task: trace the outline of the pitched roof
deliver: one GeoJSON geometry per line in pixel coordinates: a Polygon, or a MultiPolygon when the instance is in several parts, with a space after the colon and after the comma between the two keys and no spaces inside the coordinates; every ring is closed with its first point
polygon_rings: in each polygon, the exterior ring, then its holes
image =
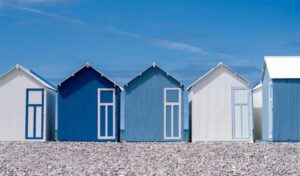
{"type": "Polygon", "coordinates": [[[26,73],[34,79],[39,82],[46,87],[53,90],[56,90],[55,86],[54,86],[50,83],[44,79],[36,73],[31,70],[30,70],[23,66],[17,64],[16,66],[11,69],[3,75],[0,78],[1,79],[7,75],[11,72],[15,70],[21,70],[26,73]]]}
{"type": "Polygon", "coordinates": [[[181,87],[185,87],[184,86],[182,83],[172,76],[167,72],[162,69],[157,65],[154,63],[152,65],[145,70],[129,81],[123,86],[126,87],[133,81],[139,77],[143,75],[143,73],[144,73],[148,70],[152,68],[157,68],[161,70],[163,72],[168,76],[170,77],[177,82],[178,82],[178,83],[181,87]]]}
{"type": "Polygon", "coordinates": [[[187,90],[188,90],[196,84],[201,81],[206,77],[219,68],[222,67],[226,68],[228,70],[236,76],[240,78],[242,80],[247,84],[250,86],[250,82],[234,71],[232,69],[225,65],[224,65],[221,61],[218,65],[210,70],[205,74],[197,80],[194,82],[189,86],[188,86],[187,90]]]}
{"type": "Polygon", "coordinates": [[[93,67],[88,63],[87,63],[83,66],[77,71],[68,77],[63,80],[63,81],[58,84],[58,86],[60,86],[69,79],[75,76],[76,74],[77,73],[83,69],[86,68],[91,68],[103,77],[104,77],[108,80],[113,84],[118,87],[122,92],[123,90],[123,88],[113,81],[106,76],[101,72],[93,67]]]}
{"type": "Polygon", "coordinates": [[[270,77],[270,79],[296,79],[300,78],[300,56],[265,56],[264,60],[264,64],[263,69],[261,80],[263,80],[263,79],[266,69],[268,70],[270,77]]]}

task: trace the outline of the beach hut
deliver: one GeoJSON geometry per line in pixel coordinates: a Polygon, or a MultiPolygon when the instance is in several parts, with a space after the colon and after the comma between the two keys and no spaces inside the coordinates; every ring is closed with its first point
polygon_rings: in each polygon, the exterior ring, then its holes
{"type": "Polygon", "coordinates": [[[130,81],[124,86],[125,92],[125,103],[124,136],[123,141],[136,142],[140,141],[141,142],[146,141],[150,142],[177,141],[182,141],[184,129],[183,126],[183,116],[182,103],[184,86],[180,82],[156,65],[154,64],[130,81]]]}
{"type": "Polygon", "coordinates": [[[56,129],[58,141],[119,141],[120,119],[120,94],[123,89],[102,73],[89,64],[86,64],[76,72],[61,82],[58,86],[58,106],[57,125],[56,129]]]}
{"type": "Polygon", "coordinates": [[[218,65],[188,87],[189,95],[189,106],[192,125],[191,136],[192,134],[192,142],[199,141],[252,141],[253,128],[252,111],[252,99],[250,83],[245,79],[228,67],[221,63],[218,64],[218,65]]]}
{"type": "Polygon", "coordinates": [[[264,141],[300,141],[300,56],[267,56],[264,60],[263,72],[261,79],[263,88],[263,109],[262,132],[262,137],[264,141]]]}
{"type": "Polygon", "coordinates": [[[41,141],[52,140],[54,136],[55,105],[56,93],[56,89],[49,83],[43,79],[34,72],[20,65],[17,65],[2,76],[0,78],[0,141],[41,141]]]}
{"type": "Polygon", "coordinates": [[[255,86],[252,90],[253,104],[253,110],[254,128],[254,138],[258,140],[261,140],[262,138],[262,122],[261,124],[262,118],[262,85],[260,82],[259,84],[255,86]]]}

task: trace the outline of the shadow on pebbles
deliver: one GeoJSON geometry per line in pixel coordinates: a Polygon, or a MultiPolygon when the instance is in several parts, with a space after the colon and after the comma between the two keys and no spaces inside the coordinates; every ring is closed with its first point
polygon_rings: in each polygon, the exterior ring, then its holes
{"type": "Polygon", "coordinates": [[[28,142],[24,143],[20,142],[0,142],[0,175],[70,175],[74,176],[79,175],[176,175],[300,175],[300,143],[82,143],[52,142],[38,143],[28,142]]]}

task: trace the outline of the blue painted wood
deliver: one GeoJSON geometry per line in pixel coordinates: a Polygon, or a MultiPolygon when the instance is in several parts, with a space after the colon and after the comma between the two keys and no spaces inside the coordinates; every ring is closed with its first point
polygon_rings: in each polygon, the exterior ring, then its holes
{"type": "MultiPolygon", "coordinates": [[[[139,141],[143,142],[144,141],[182,141],[183,139],[184,126],[183,125],[183,101],[181,102],[182,111],[181,114],[181,131],[178,133],[181,133],[181,139],[177,140],[168,140],[164,139],[164,95],[164,88],[181,88],[181,96],[183,100],[183,86],[176,80],[170,76],[169,76],[162,70],[158,67],[150,67],[140,76],[131,81],[129,85],[125,86],[125,102],[124,137],[124,141],[134,142],[139,141]]],[[[177,97],[171,95],[171,100],[177,97]]]]}
{"type": "MultiPolygon", "coordinates": [[[[72,77],[63,82],[61,86],[58,87],[58,123],[57,140],[60,141],[119,141],[120,119],[120,94],[121,90],[105,77],[101,75],[95,70],[91,67],[85,67],[80,70],[72,77]],[[111,119],[108,125],[109,127],[108,132],[110,133],[115,133],[116,138],[112,140],[110,139],[103,139],[99,140],[97,135],[98,133],[97,122],[98,124],[98,106],[97,108],[98,100],[97,93],[98,88],[115,88],[115,105],[116,128],[114,132],[112,130],[111,119]]],[[[104,93],[103,101],[111,101],[109,97],[109,93],[104,93]]],[[[112,113],[109,108],[108,113],[111,113],[112,113]]],[[[112,116],[111,114],[108,116],[112,116]]]]}
{"type": "Polygon", "coordinates": [[[272,140],[270,139],[269,138],[269,85],[270,79],[269,74],[267,69],[265,72],[264,78],[262,83],[263,103],[263,107],[262,128],[262,139],[265,140],[272,140]]]}
{"type": "Polygon", "coordinates": [[[273,141],[300,141],[300,79],[274,79],[273,82],[273,141]]]}

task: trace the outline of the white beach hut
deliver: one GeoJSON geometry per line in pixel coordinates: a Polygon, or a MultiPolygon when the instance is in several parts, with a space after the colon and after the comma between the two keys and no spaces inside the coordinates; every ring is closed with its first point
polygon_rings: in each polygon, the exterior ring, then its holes
{"type": "Polygon", "coordinates": [[[17,65],[4,75],[0,77],[0,141],[44,141],[53,139],[54,129],[56,89],[35,73],[19,65],[17,65]]]}
{"type": "Polygon", "coordinates": [[[252,95],[249,81],[243,78],[231,69],[220,62],[216,67],[211,70],[188,87],[189,95],[189,103],[190,115],[192,126],[191,132],[192,142],[199,141],[253,141],[252,99],[252,95]]]}

